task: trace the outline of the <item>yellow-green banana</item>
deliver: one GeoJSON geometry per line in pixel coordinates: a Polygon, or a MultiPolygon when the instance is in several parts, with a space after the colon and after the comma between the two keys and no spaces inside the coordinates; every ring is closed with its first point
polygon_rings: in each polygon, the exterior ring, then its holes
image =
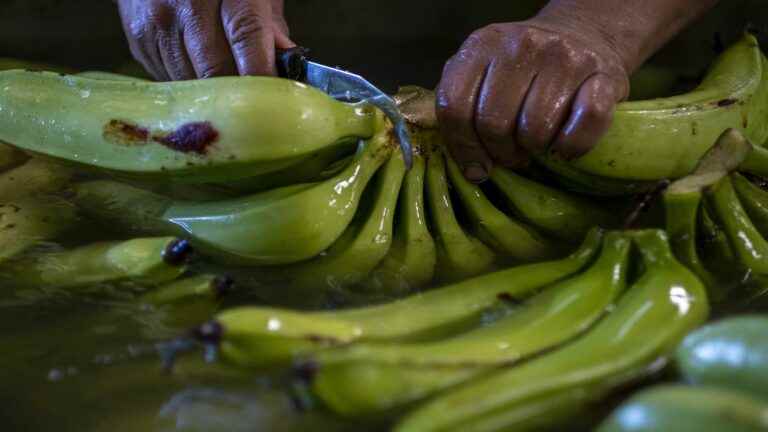
{"type": "Polygon", "coordinates": [[[295,356],[305,355],[325,347],[344,344],[359,340],[426,340],[474,327],[481,324],[483,314],[490,308],[509,299],[521,300],[531,296],[540,288],[573,274],[589,262],[599,250],[602,234],[595,230],[585,240],[582,246],[570,256],[560,260],[521,266],[485,275],[389,303],[367,307],[327,312],[302,312],[262,307],[242,307],[224,311],[216,316],[212,327],[220,329],[221,351],[225,358],[238,365],[258,367],[289,361],[295,356]]]}
{"type": "Polygon", "coordinates": [[[464,230],[457,220],[449,190],[445,167],[445,161],[441,149],[434,148],[428,159],[426,177],[428,209],[437,246],[437,260],[435,274],[435,280],[444,282],[453,281],[477,275],[492,268],[496,259],[495,254],[479,240],[464,230]]]}
{"type": "Polygon", "coordinates": [[[507,169],[495,166],[491,173],[491,180],[501,193],[503,197],[515,211],[519,213],[525,221],[549,234],[565,240],[578,241],[594,226],[607,227],[619,224],[622,218],[614,212],[585,198],[561,191],[526,178],[507,169]]]}
{"type": "Polygon", "coordinates": [[[424,343],[398,344],[357,344],[345,349],[331,350],[318,353],[316,359],[319,369],[312,381],[312,390],[333,410],[346,416],[361,416],[389,410],[429,395],[501,365],[510,365],[569,341],[587,330],[602,317],[624,290],[630,240],[617,233],[608,233],[599,259],[585,272],[545,288],[543,292],[512,309],[509,315],[484,327],[447,339],[424,343]]]}
{"type": "Polygon", "coordinates": [[[172,176],[195,182],[251,176],[277,170],[319,150],[346,140],[372,136],[376,116],[369,107],[337,102],[318,90],[294,81],[260,77],[230,77],[169,83],[158,83],[133,80],[104,80],[44,72],[12,71],[0,72],[0,85],[4,90],[0,96],[0,140],[20,148],[77,163],[133,175],[172,176]]]}
{"type": "Polygon", "coordinates": [[[448,177],[458,196],[465,212],[472,225],[472,232],[481,240],[501,256],[508,257],[521,261],[535,261],[555,256],[562,251],[553,242],[544,238],[532,228],[509,217],[500,210],[488,199],[480,188],[466,180],[455,161],[450,157],[446,157],[448,172],[448,177]]]}
{"type": "Polygon", "coordinates": [[[64,188],[73,176],[73,171],[69,168],[38,158],[34,158],[15,168],[0,174],[0,200],[11,200],[55,192],[64,188]]]}
{"type": "Polygon", "coordinates": [[[398,432],[527,430],[542,418],[537,416],[539,407],[554,406],[549,402],[558,401],[561,408],[547,413],[548,423],[558,423],[567,419],[561,414],[581,408],[625,382],[647,372],[654,362],[664,358],[688,332],[706,320],[709,308],[705,290],[700,281],[673,257],[665,234],[661,230],[638,231],[632,235],[642,254],[645,270],[609,315],[584,336],[562,348],[517,367],[507,368],[477,379],[435,398],[404,417],[394,429],[398,432]]]}
{"type": "Polygon", "coordinates": [[[414,154],[413,165],[404,180],[396,210],[394,238],[389,251],[377,268],[372,271],[370,276],[363,284],[367,290],[385,295],[396,295],[411,292],[424,286],[432,281],[436,263],[436,248],[434,240],[428,228],[424,203],[425,160],[421,154],[414,154]]]}
{"type": "Polygon", "coordinates": [[[727,50],[718,58],[699,87],[689,93],[665,98],[620,103],[616,108],[612,125],[593,150],[569,164],[574,168],[584,173],[611,178],[633,180],[655,180],[685,176],[693,170],[697,162],[725,129],[734,128],[744,132],[753,143],[763,143],[768,137],[768,67],[755,37],[746,33],[742,39],[727,50]]]}
{"type": "Polygon", "coordinates": [[[22,199],[10,201],[0,201],[0,263],[19,254],[25,250],[42,242],[52,240],[67,230],[73,227],[78,219],[76,209],[70,204],[57,198],[37,196],[39,197],[26,197],[22,199]]]}

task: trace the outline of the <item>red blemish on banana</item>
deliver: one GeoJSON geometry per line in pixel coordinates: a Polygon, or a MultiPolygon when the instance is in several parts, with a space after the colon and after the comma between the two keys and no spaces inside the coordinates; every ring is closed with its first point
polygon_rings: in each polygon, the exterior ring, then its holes
{"type": "Polygon", "coordinates": [[[210,146],[216,142],[219,138],[219,132],[214,128],[210,122],[193,122],[185,124],[169,134],[161,135],[153,135],[152,139],[157,142],[173,150],[186,153],[196,153],[202,155],[206,154],[210,146]]]}

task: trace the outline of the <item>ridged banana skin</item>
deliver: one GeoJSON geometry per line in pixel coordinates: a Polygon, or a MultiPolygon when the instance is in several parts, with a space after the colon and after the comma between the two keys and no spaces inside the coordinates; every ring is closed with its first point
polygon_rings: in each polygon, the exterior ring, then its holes
{"type": "Polygon", "coordinates": [[[358,213],[336,242],[320,255],[308,261],[277,268],[262,268],[259,278],[265,280],[269,286],[280,286],[281,301],[288,299],[290,304],[295,305],[322,306],[322,302],[331,297],[342,299],[349,296],[355,285],[367,277],[389,251],[391,245],[394,215],[401,185],[406,170],[402,157],[398,154],[390,158],[379,171],[365,192],[370,205],[361,204],[358,213]]]}
{"type": "Polygon", "coordinates": [[[372,271],[370,276],[363,284],[366,290],[384,295],[395,296],[414,291],[430,283],[433,278],[436,262],[436,246],[427,224],[424,199],[425,161],[421,154],[415,154],[412,167],[405,177],[396,210],[395,217],[396,221],[393,241],[389,251],[377,268],[372,271]]]}
{"type": "Polygon", "coordinates": [[[289,264],[312,258],[329,248],[342,234],[355,215],[362,195],[369,181],[391,154],[393,146],[387,133],[383,131],[366,143],[348,167],[337,176],[306,188],[300,185],[281,188],[246,197],[221,202],[201,203],[175,203],[168,208],[162,218],[177,226],[179,230],[189,237],[200,251],[215,258],[235,264],[252,265],[266,265],[289,264]]]}
{"type": "Polygon", "coordinates": [[[13,70],[0,73],[0,139],[22,149],[95,167],[138,175],[186,177],[189,181],[210,181],[273,171],[288,163],[346,139],[372,136],[376,122],[374,112],[368,107],[337,102],[318,90],[294,81],[263,77],[230,77],[167,83],[94,79],[51,73],[13,70]]]}
{"type": "Polygon", "coordinates": [[[445,282],[460,280],[486,272],[493,268],[496,258],[492,250],[475,237],[465,231],[456,218],[448,186],[444,157],[440,149],[435,148],[429,156],[427,163],[427,193],[430,218],[437,245],[437,261],[435,275],[436,281],[445,282]]]}
{"type": "Polygon", "coordinates": [[[463,175],[456,162],[449,155],[446,159],[448,171],[448,176],[473,226],[473,233],[488,246],[500,255],[520,261],[535,261],[553,257],[560,253],[562,248],[556,246],[554,242],[546,239],[537,232],[533,228],[511,218],[495,207],[478,186],[470,183],[463,175]]]}
{"type": "MultiPolygon", "coordinates": [[[[434,398],[404,417],[393,430],[400,432],[529,430],[531,420],[540,421],[530,409],[548,400],[570,394],[575,397],[562,401],[574,409],[597,399],[625,381],[646,373],[653,363],[668,354],[686,334],[706,320],[709,310],[705,289],[694,275],[673,258],[665,233],[649,229],[632,235],[642,254],[647,269],[619,301],[615,309],[583,337],[564,347],[517,367],[508,368],[477,379],[434,398]]],[[[553,423],[566,421],[555,412],[549,415],[553,423]]]]}
{"type": "Polygon", "coordinates": [[[734,128],[742,131],[754,143],[763,143],[768,137],[768,69],[755,37],[747,33],[741,40],[723,53],[717,60],[699,87],[687,94],[666,98],[622,103],[617,106],[611,127],[595,148],[582,157],[571,162],[573,167],[586,173],[605,177],[632,180],[654,180],[682,177],[691,172],[699,160],[725,129],[734,128]]]}

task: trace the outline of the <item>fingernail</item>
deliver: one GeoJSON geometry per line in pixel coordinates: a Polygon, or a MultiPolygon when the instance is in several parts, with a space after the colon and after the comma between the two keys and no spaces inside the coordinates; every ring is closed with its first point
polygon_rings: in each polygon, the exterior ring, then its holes
{"type": "Polygon", "coordinates": [[[475,162],[471,162],[463,164],[463,173],[466,179],[474,183],[481,183],[485,181],[488,177],[487,171],[481,163],[475,162]]]}

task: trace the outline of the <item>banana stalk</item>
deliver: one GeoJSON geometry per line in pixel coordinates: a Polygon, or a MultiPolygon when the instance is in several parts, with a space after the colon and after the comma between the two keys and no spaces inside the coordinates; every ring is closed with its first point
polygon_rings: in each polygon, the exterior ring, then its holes
{"type": "Polygon", "coordinates": [[[476,379],[463,386],[435,398],[404,417],[395,428],[396,432],[525,430],[538,420],[536,410],[554,400],[560,403],[560,410],[547,414],[549,422],[560,422],[566,419],[560,416],[604,395],[615,387],[644,373],[673,349],[686,333],[706,320],[709,309],[705,288],[690,271],[675,260],[663,231],[650,230],[631,234],[642,254],[645,271],[620,300],[615,309],[583,337],[562,348],[517,367],[508,368],[476,379]]]}
{"type": "Polygon", "coordinates": [[[357,344],[346,349],[323,351],[314,358],[320,367],[312,382],[312,389],[333,411],[346,416],[358,416],[386,411],[424,397],[477,375],[489,372],[492,367],[515,364],[536,354],[563,344],[588,330],[606,311],[624,289],[630,241],[616,233],[609,233],[606,237],[600,257],[587,271],[545,288],[543,292],[511,310],[511,314],[489,325],[448,339],[424,343],[400,344],[357,344]]]}
{"type": "Polygon", "coordinates": [[[173,177],[196,183],[250,176],[275,171],[328,147],[372,136],[376,121],[372,109],[366,106],[340,103],[314,88],[289,80],[260,77],[232,77],[170,83],[158,83],[135,80],[105,80],[44,72],[12,71],[0,72],[0,85],[4,90],[0,96],[0,140],[22,149],[84,165],[138,176],[173,177]]]}

